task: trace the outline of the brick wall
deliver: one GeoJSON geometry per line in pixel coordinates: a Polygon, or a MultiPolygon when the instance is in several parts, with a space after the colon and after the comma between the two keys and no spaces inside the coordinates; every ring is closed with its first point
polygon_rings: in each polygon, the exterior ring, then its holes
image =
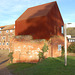
{"type": "Polygon", "coordinates": [[[33,62],[34,63],[39,61],[39,56],[38,55],[40,50],[41,52],[41,50],[44,45],[45,42],[47,44],[49,49],[48,52],[47,52],[44,54],[46,58],[49,57],[57,57],[61,56],[61,51],[58,51],[58,45],[60,45],[60,43],[63,47],[64,43],[64,38],[62,37],[54,37],[50,38],[47,42],[45,39],[37,40],[32,40],[32,37],[30,36],[17,36],[10,38],[10,52],[13,52],[13,58],[14,56],[13,63],[20,62],[33,62]]]}
{"type": "Polygon", "coordinates": [[[64,37],[62,36],[63,37],[59,36],[55,36],[51,38],[51,57],[57,57],[61,56],[61,50],[63,49],[59,50],[58,49],[58,45],[61,45],[61,47],[64,46],[64,37]]]}
{"type": "Polygon", "coordinates": [[[11,30],[13,31],[11,33],[9,29],[7,33],[7,30],[3,30],[5,31],[1,31],[0,36],[0,50],[5,50],[9,49],[9,43],[10,43],[9,41],[10,37],[13,37],[11,36],[15,35],[15,30],[11,30]],[[4,39],[2,38],[5,37],[4,39]],[[4,42],[4,46],[3,44],[4,42]],[[7,44],[8,42],[8,46],[7,44]]]}

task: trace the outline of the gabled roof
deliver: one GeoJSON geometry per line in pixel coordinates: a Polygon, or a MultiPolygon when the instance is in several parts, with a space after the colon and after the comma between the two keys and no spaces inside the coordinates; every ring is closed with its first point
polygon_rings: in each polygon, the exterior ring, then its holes
{"type": "Polygon", "coordinates": [[[53,6],[56,2],[57,1],[52,2],[41,5],[29,8],[15,21],[20,21],[21,20],[33,18],[42,16],[46,16],[53,6]]]}
{"type": "Polygon", "coordinates": [[[4,28],[0,31],[8,30],[15,29],[15,27],[14,29],[15,24],[11,24],[13,25],[8,25],[4,28]]]}
{"type": "Polygon", "coordinates": [[[0,28],[7,27],[5,26],[0,26],[0,28]]]}

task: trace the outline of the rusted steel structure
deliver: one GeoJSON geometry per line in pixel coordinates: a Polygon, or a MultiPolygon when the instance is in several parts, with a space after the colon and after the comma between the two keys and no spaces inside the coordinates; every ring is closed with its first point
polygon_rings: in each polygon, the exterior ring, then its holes
{"type": "Polygon", "coordinates": [[[56,1],[49,3],[33,7],[27,9],[15,22],[15,33],[16,37],[18,35],[32,35],[33,37],[33,39],[47,39],[48,40],[51,36],[56,35],[62,35],[61,32],[61,26],[65,24],[64,23],[60,12],[56,1]]]}

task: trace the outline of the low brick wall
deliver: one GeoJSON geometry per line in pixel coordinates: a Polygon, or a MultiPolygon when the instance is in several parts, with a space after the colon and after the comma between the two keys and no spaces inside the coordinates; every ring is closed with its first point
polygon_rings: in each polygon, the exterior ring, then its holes
{"type": "Polygon", "coordinates": [[[32,40],[32,37],[30,36],[18,36],[10,38],[10,52],[13,52],[13,56],[14,60],[13,58],[13,63],[20,62],[30,62],[35,63],[39,61],[39,56],[38,55],[40,50],[41,52],[41,50],[44,45],[45,42],[47,44],[49,49],[47,53],[46,51],[45,54],[44,54],[46,58],[49,57],[56,57],[61,56],[61,51],[58,51],[58,46],[59,44],[63,45],[63,41],[60,41],[62,40],[58,37],[54,37],[49,40],[48,41],[44,39],[38,40],[32,40]]]}
{"type": "Polygon", "coordinates": [[[50,38],[51,40],[51,57],[57,57],[61,56],[61,50],[63,49],[59,50],[58,49],[58,45],[61,45],[61,47],[64,46],[64,37],[62,36],[63,37],[59,36],[55,36],[50,38]]]}

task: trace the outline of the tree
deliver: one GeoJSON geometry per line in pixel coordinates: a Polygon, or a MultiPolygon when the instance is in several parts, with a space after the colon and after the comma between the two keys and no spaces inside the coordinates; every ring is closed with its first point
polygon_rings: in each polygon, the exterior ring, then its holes
{"type": "Polygon", "coordinates": [[[73,53],[75,53],[75,42],[71,43],[71,44],[68,48],[68,52],[73,53]]]}
{"type": "Polygon", "coordinates": [[[42,52],[39,52],[39,60],[45,59],[44,53],[47,52],[48,48],[48,47],[45,42],[44,45],[42,49],[42,52]]]}
{"type": "Polygon", "coordinates": [[[75,35],[75,28],[67,28],[67,35],[75,35]]]}
{"type": "Polygon", "coordinates": [[[13,63],[13,52],[10,52],[8,56],[10,59],[11,63],[13,63]]]}

